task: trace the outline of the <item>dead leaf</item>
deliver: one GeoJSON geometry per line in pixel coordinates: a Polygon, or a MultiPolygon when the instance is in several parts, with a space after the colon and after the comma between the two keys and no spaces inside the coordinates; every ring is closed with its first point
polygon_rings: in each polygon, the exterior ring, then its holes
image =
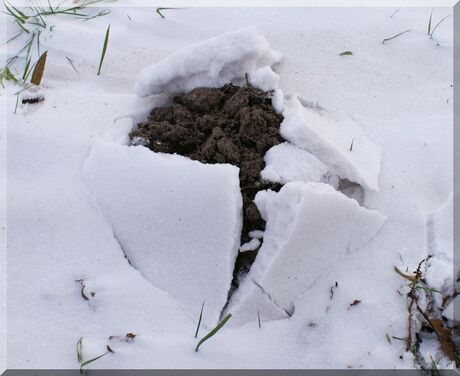
{"type": "Polygon", "coordinates": [[[35,66],[34,70],[32,74],[31,83],[36,85],[40,85],[43,75],[46,62],[47,55],[47,51],[45,51],[40,57],[37,62],[35,66]]]}
{"type": "Polygon", "coordinates": [[[417,277],[415,276],[409,275],[402,272],[395,266],[394,265],[394,269],[396,273],[405,278],[413,282],[417,281],[417,277]]]}
{"type": "Polygon", "coordinates": [[[456,363],[457,367],[460,367],[460,357],[457,353],[452,337],[452,331],[444,326],[443,320],[437,319],[433,319],[429,322],[436,333],[440,343],[443,351],[450,359],[456,363]]]}

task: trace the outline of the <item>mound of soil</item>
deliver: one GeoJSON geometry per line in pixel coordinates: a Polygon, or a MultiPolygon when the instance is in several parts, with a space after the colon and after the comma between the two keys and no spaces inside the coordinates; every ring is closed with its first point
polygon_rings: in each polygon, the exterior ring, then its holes
{"type": "MultiPolygon", "coordinates": [[[[264,156],[267,150],[282,141],[279,132],[280,123],[283,119],[282,115],[277,113],[272,106],[271,93],[255,88],[249,84],[241,87],[229,84],[219,88],[198,88],[188,93],[174,98],[171,106],[153,108],[147,121],[138,125],[138,129],[129,134],[134,145],[141,144],[156,152],[176,153],[204,163],[228,163],[240,167],[240,184],[243,200],[243,228],[241,241],[245,244],[249,239],[248,233],[253,230],[263,230],[266,225],[252,200],[259,190],[270,189],[279,190],[280,185],[260,181],[260,173],[264,166],[264,156]]],[[[247,271],[255,258],[257,252],[245,252],[239,254],[236,265],[234,284],[239,273],[247,271]]]]}

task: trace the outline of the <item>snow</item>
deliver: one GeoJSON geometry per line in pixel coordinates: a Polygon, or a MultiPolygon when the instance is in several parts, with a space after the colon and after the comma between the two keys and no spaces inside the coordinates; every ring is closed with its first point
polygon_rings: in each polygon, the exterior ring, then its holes
{"type": "MultiPolygon", "coordinates": [[[[454,204],[453,199],[449,199],[444,205],[434,212],[427,215],[427,221],[426,225],[427,235],[427,268],[425,278],[428,286],[449,295],[452,294],[454,285],[454,277],[458,274],[459,270],[458,265],[454,265],[453,254],[453,208],[454,204]]],[[[442,307],[442,296],[439,294],[434,294],[433,298],[438,306],[442,307]]]]}
{"type": "Polygon", "coordinates": [[[205,299],[207,312],[202,323],[209,327],[216,324],[226,301],[233,274],[233,269],[239,246],[242,223],[242,201],[239,185],[239,169],[230,165],[206,165],[181,156],[154,153],[142,146],[132,147],[97,141],[85,165],[85,174],[90,190],[94,193],[98,206],[113,228],[114,235],[133,267],[140,271],[153,285],[169,293],[181,303],[192,318],[198,320],[201,304],[205,299]]]}
{"type": "MultiPolygon", "coordinates": [[[[258,192],[255,201],[267,222],[264,241],[254,264],[228,309],[233,312],[239,323],[252,319],[259,308],[254,305],[254,295],[266,295],[279,308],[292,315],[297,300],[301,298],[304,291],[312,288],[317,279],[325,276],[328,270],[337,260],[358,249],[375,236],[386,218],[377,212],[360,207],[356,201],[348,198],[328,185],[320,183],[304,183],[296,182],[285,184],[279,193],[258,192]],[[334,237],[330,236],[330,230],[334,228],[334,237]]],[[[262,311],[265,317],[271,318],[262,311]]]]}
{"type": "Polygon", "coordinates": [[[312,153],[328,166],[332,172],[343,178],[357,183],[368,189],[378,191],[378,179],[380,171],[380,150],[378,145],[370,139],[353,116],[336,112],[332,113],[319,108],[303,106],[295,95],[285,105],[284,118],[280,133],[287,140],[299,147],[303,148],[312,153]]]}
{"type": "Polygon", "coordinates": [[[312,154],[287,142],[275,146],[268,150],[265,156],[265,167],[261,173],[261,177],[265,180],[276,182],[283,184],[294,181],[312,182],[323,182],[327,180],[328,170],[327,166],[312,154]]]}
{"type": "Polygon", "coordinates": [[[250,241],[244,244],[240,247],[240,252],[253,251],[257,249],[260,245],[261,244],[260,240],[256,238],[252,238],[250,241]]]}
{"type": "MultiPolygon", "coordinates": [[[[406,282],[392,270],[395,264],[412,269],[433,250],[427,245],[448,242],[452,233],[447,209],[435,222],[434,243],[427,242],[427,215],[438,212],[452,197],[453,61],[452,16],[440,25],[433,39],[426,37],[426,27],[432,8],[402,8],[391,18],[396,8],[194,8],[166,10],[164,20],[152,8],[115,8],[106,16],[85,22],[53,17],[54,32],[42,31],[40,45],[49,52],[42,86],[45,101],[34,105],[19,105],[15,114],[16,92],[21,88],[10,83],[1,98],[7,100],[5,111],[8,128],[8,364],[10,368],[76,369],[75,343],[83,336],[85,360],[105,352],[108,336],[137,333],[134,342],[117,347],[117,352],[92,363],[88,368],[314,368],[414,368],[414,360],[402,341],[387,342],[385,334],[407,337],[407,300],[395,292],[406,282]],[[266,294],[255,294],[252,306],[259,310],[262,328],[258,327],[257,312],[241,319],[245,324],[238,327],[238,314],[195,354],[195,324],[198,312],[192,312],[176,297],[150,282],[126,261],[111,224],[84,182],[83,166],[94,146],[104,144],[110,149],[127,150],[129,128],[147,116],[153,106],[166,104],[170,96],[155,95],[140,100],[133,92],[139,72],[186,47],[255,24],[259,35],[284,58],[271,67],[280,80],[267,69],[269,62],[256,66],[249,77],[259,85],[276,85],[274,103],[281,112],[285,105],[282,98],[301,98],[299,111],[321,122],[304,124],[305,116],[301,116],[290,143],[319,159],[331,173],[361,184],[367,190],[360,206],[355,202],[353,211],[371,213],[379,212],[388,219],[371,241],[327,264],[327,270],[291,305],[286,301],[288,313],[274,304],[266,294]],[[298,137],[322,124],[326,128],[323,133],[314,132],[311,142],[317,142],[326,130],[339,128],[333,121],[338,112],[348,122],[347,128],[327,133],[328,138],[313,146],[298,137]],[[107,24],[111,25],[109,44],[100,77],[96,73],[107,24]],[[87,288],[96,293],[88,302],[81,297],[79,279],[84,279],[87,288]],[[413,30],[382,45],[383,39],[408,29],[413,30]],[[379,145],[381,156],[375,151],[364,155],[364,146],[379,145]],[[353,56],[339,56],[345,50],[353,50],[353,56]],[[79,73],[75,72],[65,57],[71,58],[79,73]],[[357,298],[362,303],[350,307],[357,298]]],[[[435,281],[442,283],[453,274],[447,258],[437,257],[440,263],[435,281]]],[[[277,202],[281,194],[266,192],[259,196],[260,207],[265,201],[265,215],[277,213],[269,203],[277,202]]],[[[451,8],[433,8],[433,19],[438,20],[453,13],[451,8]]],[[[352,205],[343,194],[326,190],[342,207],[352,205]]],[[[9,52],[19,50],[28,36],[21,36],[8,45],[9,52]]],[[[339,234],[348,236],[331,225],[325,242],[339,234]]],[[[9,22],[8,38],[18,34],[17,26],[9,22]]],[[[278,169],[277,174],[293,180],[301,178],[278,169]]],[[[296,161],[285,160],[288,167],[299,173],[296,161]]],[[[303,221],[309,214],[295,213],[295,208],[288,212],[303,221]]],[[[213,242],[215,223],[211,224],[207,241],[213,242]]],[[[296,188],[296,194],[282,201],[287,204],[301,195],[296,188]]],[[[262,248],[270,246],[268,229],[262,248]]],[[[281,239],[287,239],[291,229],[285,228],[281,239]]],[[[106,170],[114,171],[118,167],[109,163],[106,170]]],[[[203,51],[207,57],[217,56],[211,51],[203,51]]],[[[38,58],[35,43],[32,47],[33,56],[38,58]]],[[[208,310],[207,302],[203,313],[208,321],[208,310]]],[[[238,80],[244,80],[244,72],[238,72],[238,80]]]]}
{"type": "MultiPolygon", "coordinates": [[[[140,74],[136,86],[136,91],[139,96],[144,97],[148,95],[187,92],[202,86],[219,87],[226,83],[239,79],[246,73],[252,78],[259,81],[268,79],[270,83],[275,84],[279,77],[271,70],[269,66],[280,61],[282,55],[272,50],[263,35],[254,27],[249,27],[221,35],[181,50],[156,64],[143,69],[140,74]]],[[[270,84],[265,84],[266,89],[270,88],[270,84]]]]}

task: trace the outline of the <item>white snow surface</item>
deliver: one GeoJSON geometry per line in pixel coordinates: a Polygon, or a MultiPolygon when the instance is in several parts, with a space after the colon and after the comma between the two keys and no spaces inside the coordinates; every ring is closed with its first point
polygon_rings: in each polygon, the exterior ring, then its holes
{"type": "Polygon", "coordinates": [[[380,171],[380,147],[370,139],[356,119],[350,115],[338,112],[330,112],[317,107],[303,106],[295,95],[285,104],[284,118],[280,132],[283,137],[295,145],[305,149],[316,156],[330,168],[331,172],[343,178],[359,184],[368,189],[378,191],[378,179],[380,171]]]}
{"type": "MultiPolygon", "coordinates": [[[[85,360],[105,352],[108,336],[136,333],[136,340],[91,364],[88,368],[413,368],[413,358],[401,340],[389,344],[385,335],[407,337],[407,301],[395,292],[405,281],[392,270],[396,264],[412,269],[427,255],[427,215],[438,211],[452,196],[453,63],[452,16],[438,27],[432,40],[425,35],[431,8],[402,8],[391,18],[397,8],[195,8],[164,10],[164,20],[153,9],[117,7],[106,16],[84,22],[53,15],[54,32],[42,31],[40,39],[41,51],[49,50],[42,86],[43,103],[17,106],[15,93],[21,88],[6,82],[4,113],[8,124],[8,271],[8,368],[78,368],[74,345],[83,336],[85,360]],[[170,96],[156,95],[141,99],[134,95],[138,72],[191,45],[255,25],[261,37],[285,57],[271,68],[279,78],[266,69],[271,62],[257,63],[251,76],[259,84],[276,85],[274,102],[280,111],[284,108],[283,93],[299,95],[310,118],[322,120],[306,124],[302,115],[290,142],[314,155],[332,172],[366,187],[364,206],[389,218],[372,240],[328,265],[328,269],[291,306],[287,303],[291,317],[265,294],[254,295],[262,324],[259,329],[256,313],[240,327],[234,311],[234,324],[226,326],[194,353],[196,313],[192,314],[180,299],[153,284],[127,262],[107,215],[86,186],[83,167],[94,145],[109,141],[111,148],[127,149],[127,132],[155,106],[166,104],[170,96]],[[330,128],[348,124],[341,132],[314,133],[310,143],[300,138],[306,131],[317,130],[318,123],[330,128]],[[96,75],[107,24],[111,25],[109,45],[100,76],[96,75]],[[328,121],[338,113],[369,120],[349,123],[328,121]],[[380,176],[375,168],[378,154],[367,149],[373,142],[381,148],[380,176]],[[95,293],[88,302],[82,298],[80,279],[84,280],[86,290],[95,293]],[[412,31],[382,45],[382,40],[408,29],[412,31]],[[323,118],[307,103],[312,103],[326,114],[323,118]],[[345,50],[353,50],[353,56],[339,56],[345,50]],[[362,303],[349,307],[356,298],[362,303]],[[78,74],[66,58],[72,59],[78,74]],[[353,151],[348,151],[354,137],[353,151]]],[[[437,221],[436,242],[450,240],[451,227],[441,220],[437,221]]],[[[8,43],[8,51],[21,50],[28,37],[23,35],[8,43]]],[[[2,13],[0,21],[8,24],[8,39],[19,33],[18,27],[2,13]]],[[[451,8],[433,8],[433,18],[439,20],[454,12],[451,8]]],[[[277,201],[278,194],[267,192],[259,196],[259,204],[277,201]]],[[[166,81],[160,91],[177,90],[166,81]]],[[[264,215],[278,212],[266,204],[264,215]]],[[[223,71],[216,70],[213,79],[219,80],[223,71]]],[[[327,237],[334,238],[337,229],[331,228],[327,237]]],[[[6,44],[1,45],[0,53],[6,57],[6,44]]],[[[332,193],[341,203],[348,198],[332,193]]],[[[35,42],[31,50],[34,57],[38,56],[35,42]]],[[[237,72],[239,80],[244,79],[244,72],[237,72]]],[[[206,304],[203,317],[209,320],[206,304]]],[[[246,57],[236,63],[248,64],[246,57]]],[[[438,271],[446,274],[446,265],[438,271]]]]}
{"type": "Polygon", "coordinates": [[[216,324],[226,301],[232,278],[235,260],[239,249],[242,224],[242,201],[239,185],[239,169],[230,165],[206,165],[181,156],[155,153],[142,146],[130,147],[99,141],[93,147],[85,167],[87,182],[106,218],[113,227],[114,234],[132,265],[144,275],[151,283],[169,293],[181,303],[192,318],[198,320],[201,304],[205,299],[207,313],[202,323],[208,327],[216,324]]]}
{"type": "MultiPolygon", "coordinates": [[[[267,192],[259,192],[254,200],[267,222],[263,244],[256,259],[242,285],[235,295],[228,309],[236,314],[233,322],[241,323],[252,320],[260,308],[253,303],[259,301],[254,295],[266,295],[276,307],[285,311],[290,315],[294,313],[297,300],[301,299],[305,291],[312,288],[317,279],[324,275],[339,259],[358,249],[375,236],[385,221],[385,217],[377,212],[360,207],[356,201],[345,196],[327,184],[294,182],[284,185],[279,193],[267,192]],[[332,229],[335,236],[329,236],[332,229]]],[[[264,317],[271,318],[270,313],[260,311],[264,317]]]]}
{"type": "Polygon", "coordinates": [[[268,84],[263,85],[265,89],[272,89],[279,78],[268,66],[280,61],[281,54],[272,50],[264,36],[254,27],[249,27],[221,35],[181,50],[156,64],[143,69],[140,74],[136,84],[136,91],[139,96],[144,97],[148,95],[187,92],[197,87],[205,86],[212,87],[219,87],[236,79],[241,79],[246,72],[251,79],[254,74],[255,81],[269,81],[268,84]]]}

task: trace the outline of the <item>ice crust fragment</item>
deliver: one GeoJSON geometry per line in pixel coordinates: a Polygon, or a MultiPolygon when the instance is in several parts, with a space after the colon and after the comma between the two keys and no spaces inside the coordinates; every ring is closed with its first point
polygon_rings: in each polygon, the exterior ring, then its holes
{"type": "Polygon", "coordinates": [[[293,144],[310,152],[327,165],[331,173],[340,177],[359,184],[364,188],[374,191],[379,189],[378,180],[380,172],[381,152],[379,147],[365,132],[358,121],[350,115],[338,112],[331,112],[315,107],[302,106],[297,96],[292,96],[285,104],[283,113],[284,117],[280,132],[282,136],[293,144]]]}
{"type": "Polygon", "coordinates": [[[152,284],[168,292],[180,302],[192,318],[197,319],[203,300],[206,300],[206,313],[203,323],[209,327],[215,324],[227,299],[236,256],[239,250],[242,221],[242,202],[239,185],[239,169],[227,164],[207,165],[176,155],[153,153],[143,146],[131,147],[97,140],[84,167],[86,181],[102,212],[111,224],[115,235],[129,260],[152,284]]]}
{"type": "Polygon", "coordinates": [[[251,269],[239,290],[235,293],[228,310],[234,313],[234,324],[241,324],[253,319],[260,308],[256,305],[263,301],[262,296],[272,302],[272,306],[262,313],[267,319],[278,319],[293,314],[296,300],[336,263],[343,256],[358,249],[374,237],[386,220],[379,212],[362,207],[354,200],[347,197],[326,184],[314,183],[292,182],[287,184],[277,193],[270,191],[259,192],[255,201],[267,221],[263,244],[251,269]]]}
{"type": "Polygon", "coordinates": [[[265,37],[260,33],[256,27],[247,27],[218,36],[190,46],[175,53],[156,64],[145,68],[141,71],[136,84],[136,93],[141,97],[158,94],[166,94],[187,92],[202,86],[219,87],[236,79],[244,78],[245,73],[257,80],[258,85],[271,89],[275,88],[279,77],[269,67],[281,60],[281,54],[271,49],[265,37]]]}
{"type": "Polygon", "coordinates": [[[294,181],[312,182],[323,182],[327,180],[328,176],[328,170],[327,166],[311,153],[287,142],[285,142],[269,149],[265,155],[265,167],[261,173],[262,179],[277,182],[283,184],[294,181]]]}

